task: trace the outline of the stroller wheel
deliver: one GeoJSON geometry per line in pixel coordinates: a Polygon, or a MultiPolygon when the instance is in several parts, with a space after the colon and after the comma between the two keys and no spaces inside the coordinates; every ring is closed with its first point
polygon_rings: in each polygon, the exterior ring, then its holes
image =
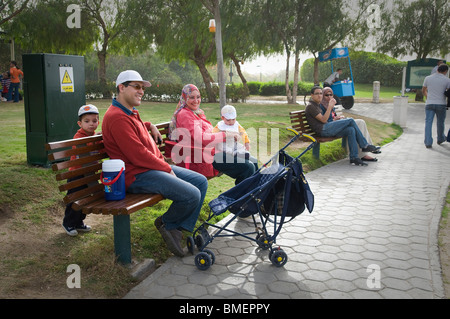
{"type": "Polygon", "coordinates": [[[256,241],[258,245],[261,249],[265,250],[269,249],[270,245],[268,240],[267,239],[264,235],[265,234],[258,234],[256,238],[256,241]]]}
{"type": "Polygon", "coordinates": [[[277,267],[281,267],[285,265],[287,261],[287,255],[282,249],[274,251],[273,252],[270,257],[272,264],[277,267]]]}
{"type": "Polygon", "coordinates": [[[201,250],[203,247],[205,243],[205,241],[202,235],[200,234],[198,235],[197,235],[195,239],[195,243],[198,249],[201,250]]]}
{"type": "Polygon", "coordinates": [[[191,254],[194,254],[194,250],[195,242],[193,237],[192,236],[188,236],[186,240],[186,242],[188,250],[191,254]]]}
{"type": "Polygon", "coordinates": [[[204,249],[203,252],[205,252],[210,256],[211,260],[211,265],[213,265],[215,261],[215,255],[212,251],[208,249],[204,249]]]}
{"type": "Polygon", "coordinates": [[[209,254],[205,252],[201,252],[197,254],[195,258],[195,265],[196,265],[198,269],[203,271],[208,269],[212,264],[212,260],[209,254]]]}

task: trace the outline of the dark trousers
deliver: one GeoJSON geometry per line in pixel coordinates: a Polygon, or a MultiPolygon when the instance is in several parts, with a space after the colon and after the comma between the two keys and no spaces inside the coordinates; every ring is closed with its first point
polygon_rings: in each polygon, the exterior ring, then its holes
{"type": "MultiPolygon", "coordinates": [[[[66,205],[65,213],[63,221],[63,225],[67,227],[75,227],[83,225],[83,220],[85,219],[86,215],[81,212],[83,211],[79,210],[76,210],[72,209],[72,203],[66,205]]],[[[77,191],[87,188],[87,185],[83,185],[76,188],[72,189],[67,192],[68,195],[77,191]]],[[[81,177],[71,178],[73,179],[68,179],[68,182],[74,181],[83,177],[84,176],[79,176],[81,177]]]]}
{"type": "Polygon", "coordinates": [[[224,153],[216,153],[215,156],[215,160],[213,163],[213,167],[217,170],[234,179],[236,185],[244,180],[254,174],[258,167],[257,163],[251,161],[252,157],[248,158],[240,158],[224,153]]]}

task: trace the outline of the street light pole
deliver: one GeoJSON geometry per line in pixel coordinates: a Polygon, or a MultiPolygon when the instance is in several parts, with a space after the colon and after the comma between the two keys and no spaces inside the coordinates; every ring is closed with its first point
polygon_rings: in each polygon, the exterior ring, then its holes
{"type": "Polygon", "coordinates": [[[211,32],[215,32],[216,51],[217,59],[217,65],[218,69],[217,72],[218,74],[219,90],[220,106],[221,108],[226,105],[226,91],[224,67],[223,53],[222,44],[221,18],[220,13],[220,0],[212,0],[212,7],[209,7],[210,11],[213,13],[215,22],[214,21],[215,26],[214,31],[210,30],[211,32]]]}

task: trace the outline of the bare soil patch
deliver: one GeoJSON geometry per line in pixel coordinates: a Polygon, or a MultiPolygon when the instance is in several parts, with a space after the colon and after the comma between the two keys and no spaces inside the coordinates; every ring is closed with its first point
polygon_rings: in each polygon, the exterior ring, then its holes
{"type": "MultiPolygon", "coordinates": [[[[24,215],[13,211],[7,206],[0,206],[0,299],[52,299],[111,298],[111,295],[103,294],[101,290],[90,291],[86,289],[68,289],[66,280],[71,273],[67,273],[67,267],[70,263],[70,248],[81,241],[68,236],[64,231],[61,225],[64,210],[61,204],[51,209],[44,223],[37,225],[32,222],[24,215]]],[[[88,216],[85,222],[93,227],[94,231],[110,224],[108,216],[88,216]]]]}

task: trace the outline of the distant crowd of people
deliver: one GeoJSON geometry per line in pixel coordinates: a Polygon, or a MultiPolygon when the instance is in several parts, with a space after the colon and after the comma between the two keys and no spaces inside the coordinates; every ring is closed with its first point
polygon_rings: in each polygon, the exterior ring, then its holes
{"type": "Polygon", "coordinates": [[[10,61],[10,68],[8,71],[4,72],[0,75],[1,87],[2,85],[1,94],[1,102],[12,102],[16,103],[23,98],[20,95],[19,90],[20,82],[24,75],[23,71],[18,68],[16,61],[10,61]]]}

